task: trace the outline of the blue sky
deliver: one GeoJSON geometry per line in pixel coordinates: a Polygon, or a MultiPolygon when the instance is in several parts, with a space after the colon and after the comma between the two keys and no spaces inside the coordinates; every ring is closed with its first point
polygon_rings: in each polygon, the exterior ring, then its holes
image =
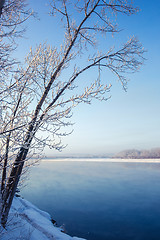
{"type": "MultiPolygon", "coordinates": [[[[122,150],[130,148],[144,149],[160,147],[160,113],[159,109],[160,101],[160,43],[160,29],[159,25],[160,21],[160,0],[151,1],[137,0],[134,4],[142,10],[135,15],[130,17],[122,16],[117,18],[120,28],[124,29],[118,38],[113,39],[114,43],[119,44],[119,40],[124,40],[133,35],[137,36],[147,51],[145,56],[147,60],[144,65],[138,73],[129,76],[130,80],[127,92],[123,92],[121,84],[115,79],[112,83],[112,88],[110,93],[111,99],[106,102],[101,102],[95,101],[90,105],[81,104],[74,110],[72,120],[75,124],[73,133],[69,136],[63,139],[64,144],[68,144],[67,148],[59,155],[70,155],[89,154],[94,155],[113,154],[122,150]]],[[[26,34],[26,39],[23,39],[23,45],[20,46],[19,56],[22,57],[26,54],[30,46],[34,46],[41,42],[47,41],[54,46],[59,44],[62,35],[62,28],[56,26],[58,20],[54,20],[46,14],[48,9],[45,5],[43,0],[28,1],[34,10],[36,10],[41,20],[31,20],[27,23],[28,27],[26,34]]],[[[46,154],[51,155],[58,155],[58,152],[51,150],[46,150],[46,154]]],[[[112,46],[111,39],[102,39],[102,43],[105,44],[109,42],[112,46]]]]}

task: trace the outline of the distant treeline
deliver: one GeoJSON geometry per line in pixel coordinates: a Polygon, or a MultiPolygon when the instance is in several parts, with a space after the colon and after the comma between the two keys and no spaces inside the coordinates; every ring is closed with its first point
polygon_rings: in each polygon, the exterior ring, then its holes
{"type": "Polygon", "coordinates": [[[132,158],[136,159],[149,158],[160,158],[160,148],[154,148],[156,149],[146,150],[139,150],[133,149],[129,150],[125,150],[115,155],[114,158],[129,158],[134,159],[132,158]]]}

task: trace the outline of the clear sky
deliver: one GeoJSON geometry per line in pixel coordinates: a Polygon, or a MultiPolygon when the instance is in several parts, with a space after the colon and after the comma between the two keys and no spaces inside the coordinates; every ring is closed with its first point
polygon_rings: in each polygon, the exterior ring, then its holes
{"type": "MultiPolygon", "coordinates": [[[[118,19],[120,28],[124,29],[120,36],[124,40],[133,35],[137,36],[147,51],[145,56],[147,60],[141,70],[137,73],[130,76],[127,93],[123,91],[120,84],[116,79],[112,84],[112,88],[110,93],[111,99],[106,102],[101,102],[95,101],[90,105],[81,104],[74,110],[72,120],[75,124],[73,133],[62,141],[68,145],[61,155],[89,154],[94,155],[112,154],[125,149],[135,148],[140,149],[148,149],[156,147],[160,147],[160,42],[160,0],[151,1],[147,0],[136,0],[134,4],[142,10],[135,15],[130,17],[122,16],[118,19]]],[[[29,3],[34,10],[37,11],[40,20],[31,20],[27,23],[28,27],[26,34],[26,39],[23,39],[23,47],[21,43],[19,53],[20,57],[27,53],[30,46],[34,46],[41,42],[47,41],[54,46],[60,44],[62,28],[56,26],[56,22],[51,24],[50,18],[47,14],[48,9],[44,3],[48,1],[40,0],[29,1],[29,3]]],[[[58,155],[57,151],[46,150],[46,154],[53,155],[58,155]]],[[[117,44],[120,39],[113,39],[117,44]]],[[[106,45],[106,38],[104,42],[106,45]]]]}

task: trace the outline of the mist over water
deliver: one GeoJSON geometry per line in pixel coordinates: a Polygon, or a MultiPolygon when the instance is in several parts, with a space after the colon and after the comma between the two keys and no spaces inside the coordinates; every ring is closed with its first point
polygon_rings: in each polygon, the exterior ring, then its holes
{"type": "Polygon", "coordinates": [[[21,195],[41,209],[50,213],[52,218],[56,220],[58,225],[64,225],[66,232],[73,236],[83,237],[89,240],[152,240],[160,240],[160,234],[160,163],[117,162],[93,161],[76,161],[78,160],[70,161],[43,161],[37,166],[32,169],[29,179],[25,188],[21,190],[21,195]]]}

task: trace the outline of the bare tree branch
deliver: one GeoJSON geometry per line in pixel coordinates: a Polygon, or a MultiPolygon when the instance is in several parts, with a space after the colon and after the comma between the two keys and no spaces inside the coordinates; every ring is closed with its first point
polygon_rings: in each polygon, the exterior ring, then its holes
{"type": "MultiPolygon", "coordinates": [[[[115,19],[115,15],[122,13],[128,15],[136,13],[137,9],[132,5],[130,0],[113,0],[109,1],[103,0],[85,0],[73,2],[69,0],[63,0],[59,1],[53,0],[51,3],[51,15],[57,14],[61,16],[64,24],[64,41],[60,51],[45,44],[40,44],[33,52],[32,48],[26,59],[26,67],[16,69],[12,75],[8,74],[10,65],[9,58],[10,54],[4,51],[2,54],[6,60],[6,65],[1,67],[5,74],[0,88],[1,104],[0,112],[1,124],[1,131],[0,135],[2,140],[0,144],[1,155],[5,156],[1,162],[3,164],[1,189],[2,197],[2,202],[1,223],[5,226],[10,208],[20,177],[22,174],[28,154],[40,151],[46,146],[59,150],[64,147],[61,141],[61,137],[66,136],[73,131],[67,131],[63,129],[73,125],[70,121],[72,114],[72,109],[81,103],[91,104],[92,99],[97,99],[101,101],[109,99],[108,93],[111,89],[111,85],[108,81],[107,76],[107,72],[110,71],[118,78],[125,90],[128,79],[126,74],[138,71],[144,60],[144,49],[135,36],[131,38],[119,48],[112,48],[108,51],[100,53],[94,50],[97,48],[96,42],[99,38],[99,34],[119,33],[115,19]],[[86,74],[94,69],[95,79],[87,79],[86,74]],[[83,80],[84,90],[82,93],[78,87],[83,80]],[[79,64],[79,56],[83,56],[83,63],[79,64]],[[106,79],[104,79],[101,72],[106,72],[106,79]],[[47,137],[42,136],[44,131],[48,134],[47,137]],[[86,50],[90,43],[90,45],[88,55],[86,50]],[[88,57],[92,54],[93,57],[88,57]]],[[[10,21],[8,17],[10,13],[10,8],[5,2],[0,19],[3,29],[0,33],[0,38],[10,37],[14,39],[21,33],[17,29],[18,25],[28,18],[30,11],[24,11],[23,18],[15,13],[22,13],[25,1],[12,0],[15,11],[14,18],[10,21]],[[5,22],[3,17],[5,13],[8,20],[5,22]],[[15,35],[12,33],[15,26],[17,31],[15,35]],[[21,8],[19,10],[17,5],[20,4],[21,8]]],[[[3,47],[7,48],[4,43],[3,47]]],[[[0,68],[2,64],[0,61],[0,68]]]]}

